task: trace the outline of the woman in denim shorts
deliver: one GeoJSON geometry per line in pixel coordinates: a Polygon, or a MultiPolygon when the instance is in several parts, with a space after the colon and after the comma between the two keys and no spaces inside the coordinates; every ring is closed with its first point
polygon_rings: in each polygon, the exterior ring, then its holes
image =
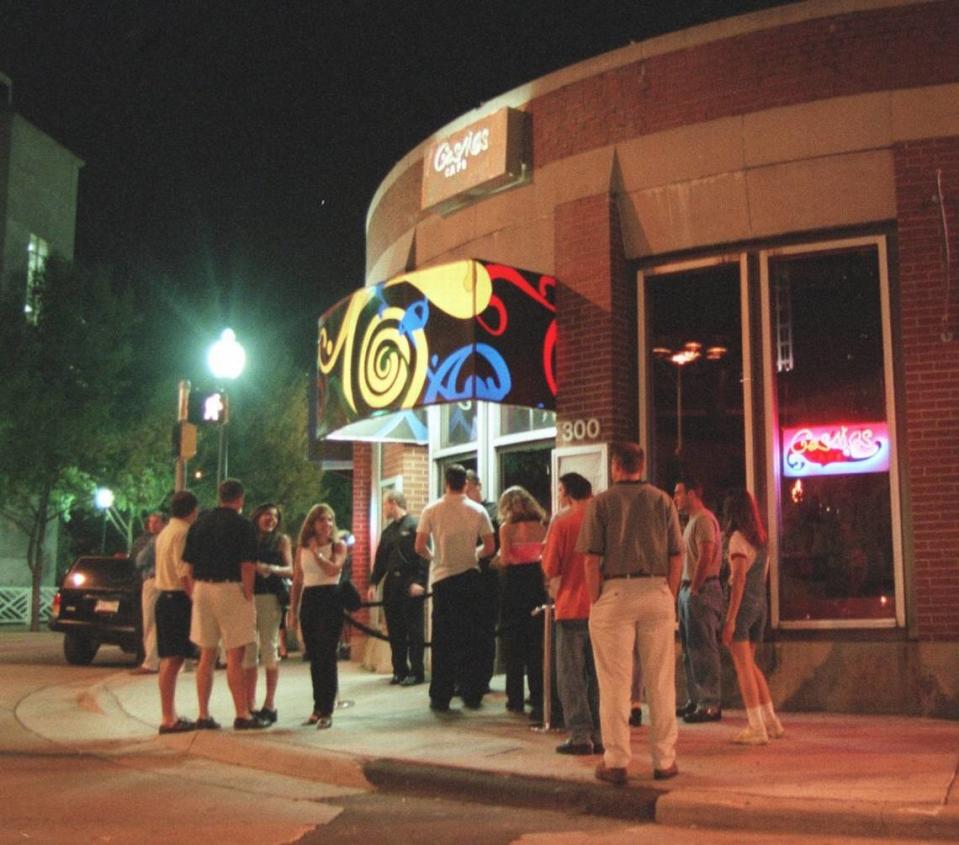
{"type": "Polygon", "coordinates": [[[761,642],[766,619],[766,580],[768,572],[767,537],[755,500],[748,491],[741,489],[726,495],[723,508],[723,532],[731,575],[729,601],[721,639],[733,657],[740,693],[747,713],[748,727],[734,738],[734,742],[751,745],[765,745],[770,738],[781,738],[785,731],[775,713],[765,677],[755,662],[756,647],[761,642]]]}

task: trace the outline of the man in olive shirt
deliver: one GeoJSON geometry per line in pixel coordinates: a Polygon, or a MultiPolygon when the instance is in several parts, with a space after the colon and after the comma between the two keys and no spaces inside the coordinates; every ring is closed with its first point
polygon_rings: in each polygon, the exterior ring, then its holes
{"type": "Polygon", "coordinates": [[[600,690],[600,719],[605,748],[604,758],[595,771],[598,779],[619,785],[625,784],[631,756],[629,724],[634,643],[638,641],[647,691],[650,719],[649,736],[655,779],[662,780],[678,775],[675,750],[677,731],[675,712],[675,654],[674,649],[675,599],[679,584],[683,549],[677,511],[668,495],[642,480],[645,453],[636,443],[610,443],[612,487],[590,500],[576,548],[586,555],[585,574],[591,601],[589,627],[600,690]]]}
{"type": "Polygon", "coordinates": [[[227,654],[227,680],[236,710],[234,728],[238,730],[268,727],[270,723],[253,716],[248,707],[244,674],[242,663],[246,645],[255,640],[255,611],[253,599],[257,545],[256,531],[252,523],[241,515],[246,491],[238,480],[226,479],[219,487],[219,506],[201,516],[189,529],[183,558],[194,585],[190,637],[201,649],[196,674],[199,708],[198,729],[217,729],[219,725],[209,714],[209,703],[218,648],[221,638],[227,654]]]}

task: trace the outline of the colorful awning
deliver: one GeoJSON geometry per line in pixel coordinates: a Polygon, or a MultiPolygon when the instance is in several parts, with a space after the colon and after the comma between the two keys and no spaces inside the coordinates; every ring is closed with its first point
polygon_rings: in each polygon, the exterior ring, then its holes
{"type": "MultiPolygon", "coordinates": [[[[556,391],[555,364],[555,278],[490,262],[466,260],[405,274],[359,290],[327,311],[319,320],[316,422],[312,435],[319,441],[357,422],[432,405],[471,399],[554,410],[556,391]]],[[[381,440],[409,440],[419,430],[412,414],[402,426],[386,422],[363,427],[359,439],[370,440],[373,430],[381,440]]]]}

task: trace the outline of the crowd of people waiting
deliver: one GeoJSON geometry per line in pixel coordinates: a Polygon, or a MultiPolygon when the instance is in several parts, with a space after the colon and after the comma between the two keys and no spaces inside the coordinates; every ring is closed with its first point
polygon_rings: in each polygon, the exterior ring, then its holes
{"type": "MultiPolygon", "coordinates": [[[[387,524],[377,548],[367,598],[373,603],[381,583],[392,658],[391,684],[413,686],[424,683],[424,611],[428,588],[432,590],[430,709],[444,714],[458,695],[468,709],[480,708],[493,674],[498,636],[506,675],[506,710],[542,723],[545,697],[553,695],[569,737],[555,749],[560,754],[603,755],[595,774],[601,780],[622,785],[631,756],[630,727],[641,723],[638,686],[645,687],[654,778],[676,776],[677,717],[691,723],[721,720],[720,646],[730,651],[748,723],[732,740],[758,746],[785,734],[755,656],[766,622],[767,537],[753,496],[743,489],[726,494],[720,522],[704,504],[702,485],[689,475],[679,480],[671,496],[643,480],[644,454],[635,443],[611,443],[611,486],[595,497],[586,478],[571,472],[558,479],[559,511],[551,521],[529,490],[509,486],[496,505],[483,499],[481,479],[458,464],[446,467],[444,496],[426,506],[418,520],[409,513],[403,493],[391,489],[383,499],[387,524]],[[536,612],[553,600],[556,690],[543,689],[544,624],[536,612]],[[676,707],[675,632],[678,618],[687,701],[676,707]]],[[[308,512],[294,543],[281,531],[282,515],[276,503],[262,504],[244,519],[245,490],[231,478],[220,485],[218,507],[199,515],[196,497],[187,490],[174,494],[169,524],[158,523],[139,557],[146,578],[153,580],[163,733],[220,728],[208,710],[218,649],[223,647],[237,730],[260,729],[275,723],[281,627],[299,631],[310,665],[314,706],[304,725],[331,728],[337,693],[337,653],[343,621],[342,574],[348,553],[329,505],[317,504],[308,512]],[[178,717],[174,704],[177,673],[198,647],[196,721],[178,717]],[[263,704],[255,707],[259,664],[266,674],[263,704]]]]}

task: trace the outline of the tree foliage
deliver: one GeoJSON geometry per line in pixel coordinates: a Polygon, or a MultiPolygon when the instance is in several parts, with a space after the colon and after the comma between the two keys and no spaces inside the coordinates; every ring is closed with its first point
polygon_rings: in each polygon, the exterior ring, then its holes
{"type": "Polygon", "coordinates": [[[79,497],[90,495],[93,478],[107,461],[113,438],[107,435],[126,414],[125,406],[135,379],[131,340],[137,324],[131,286],[103,268],[87,268],[51,259],[36,287],[36,320],[25,319],[19,296],[4,296],[0,318],[0,375],[10,398],[2,416],[0,446],[0,478],[4,493],[0,512],[27,535],[27,562],[33,581],[33,628],[38,624],[39,590],[43,574],[48,526],[66,512],[79,497]]]}

